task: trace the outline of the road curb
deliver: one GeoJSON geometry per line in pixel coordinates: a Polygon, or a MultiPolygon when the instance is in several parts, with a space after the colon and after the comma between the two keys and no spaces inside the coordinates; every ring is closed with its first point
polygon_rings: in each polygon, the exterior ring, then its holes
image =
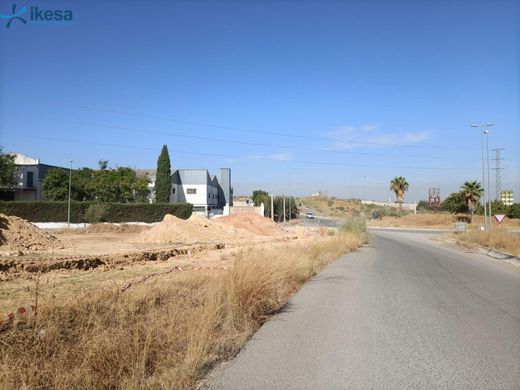
{"type": "Polygon", "coordinates": [[[506,261],[518,265],[520,265],[520,258],[514,255],[491,248],[482,246],[479,246],[479,252],[495,259],[500,260],[506,261]]]}

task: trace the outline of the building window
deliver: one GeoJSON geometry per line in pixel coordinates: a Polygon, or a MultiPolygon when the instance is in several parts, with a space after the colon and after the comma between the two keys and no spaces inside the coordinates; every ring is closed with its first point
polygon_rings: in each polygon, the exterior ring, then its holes
{"type": "Polygon", "coordinates": [[[27,172],[27,187],[29,188],[33,188],[34,186],[33,177],[34,179],[34,173],[32,172],[27,172]]]}
{"type": "Polygon", "coordinates": [[[187,188],[187,194],[196,194],[196,188],[187,188]]]}
{"type": "Polygon", "coordinates": [[[172,187],[172,194],[175,194],[176,190],[175,187],[172,187]]]}

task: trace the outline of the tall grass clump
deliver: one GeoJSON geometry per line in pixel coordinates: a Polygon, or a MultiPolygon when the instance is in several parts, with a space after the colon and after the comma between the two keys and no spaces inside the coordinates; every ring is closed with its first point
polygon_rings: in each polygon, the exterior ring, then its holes
{"type": "Polygon", "coordinates": [[[157,279],[133,286],[122,294],[119,290],[73,295],[62,301],[55,301],[39,306],[37,316],[30,313],[20,317],[14,322],[0,324],[0,388],[13,389],[52,388],[57,389],[192,389],[214,364],[232,358],[260,326],[283,306],[304,282],[337,257],[362,245],[364,238],[361,234],[344,231],[330,237],[324,237],[312,244],[280,249],[242,251],[234,255],[234,267],[231,271],[169,274],[157,279]]]}
{"type": "Polygon", "coordinates": [[[358,216],[354,216],[347,219],[341,224],[339,228],[340,232],[347,232],[351,233],[365,237],[366,235],[366,225],[365,218],[358,216]]]}
{"type": "Polygon", "coordinates": [[[462,244],[471,245],[478,245],[503,251],[516,256],[520,256],[520,237],[512,234],[504,229],[496,228],[490,232],[480,231],[470,231],[468,232],[455,234],[456,239],[462,244]]]}

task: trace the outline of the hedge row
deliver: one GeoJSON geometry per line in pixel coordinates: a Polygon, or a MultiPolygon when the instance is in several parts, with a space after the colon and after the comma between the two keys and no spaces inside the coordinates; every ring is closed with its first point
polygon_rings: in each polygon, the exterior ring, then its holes
{"type": "MultiPolygon", "coordinates": [[[[155,204],[141,203],[143,204],[135,204],[83,202],[72,201],[71,204],[71,223],[78,223],[86,222],[85,214],[91,205],[102,205],[105,210],[104,220],[107,222],[119,223],[128,222],[146,222],[148,223],[161,221],[166,214],[171,214],[183,219],[189,218],[192,212],[193,206],[188,203],[166,204],[159,203],[155,204]]],[[[0,201],[0,213],[17,216],[32,222],[67,222],[68,201],[0,201]]]]}

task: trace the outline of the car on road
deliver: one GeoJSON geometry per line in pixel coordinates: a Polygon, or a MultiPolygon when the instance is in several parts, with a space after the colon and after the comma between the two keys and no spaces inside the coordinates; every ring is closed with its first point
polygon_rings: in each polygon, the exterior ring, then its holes
{"type": "Polygon", "coordinates": [[[309,219],[314,219],[314,216],[312,212],[307,212],[306,214],[306,218],[309,219]]]}

